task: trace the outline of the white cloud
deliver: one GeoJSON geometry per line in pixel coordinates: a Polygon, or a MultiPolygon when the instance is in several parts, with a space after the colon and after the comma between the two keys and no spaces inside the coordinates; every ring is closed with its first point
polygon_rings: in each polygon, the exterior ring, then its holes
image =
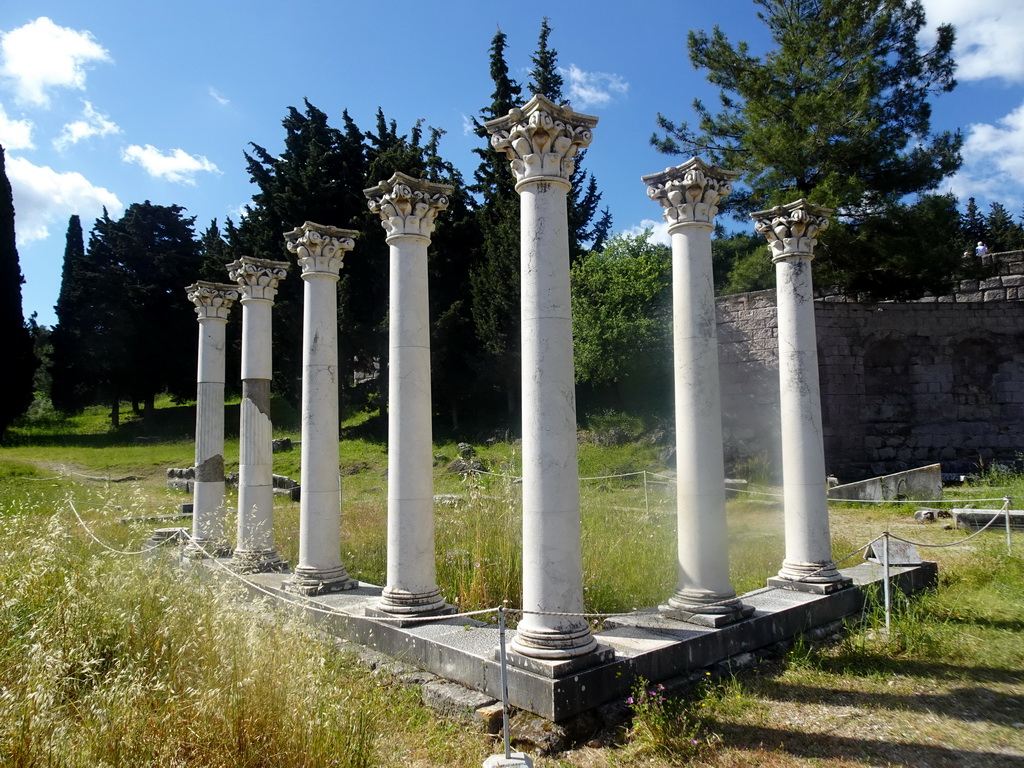
{"type": "Polygon", "coordinates": [[[221,105],[224,106],[230,104],[230,100],[222,95],[219,91],[212,86],[210,86],[208,90],[210,96],[221,105]]]}
{"type": "Polygon", "coordinates": [[[67,217],[73,214],[89,217],[99,216],[104,205],[112,215],[119,215],[124,207],[115,194],[104,188],[94,185],[78,172],[60,173],[49,167],[36,165],[22,158],[8,158],[6,169],[12,187],[16,218],[17,239],[19,245],[49,237],[48,225],[54,222],[62,222],[66,225],[67,217]]]}
{"type": "Polygon", "coordinates": [[[32,149],[34,145],[31,136],[34,125],[30,120],[17,120],[9,117],[0,103],[0,144],[7,150],[32,149]]]}
{"type": "Polygon", "coordinates": [[[462,114],[462,132],[463,136],[468,136],[473,135],[475,131],[475,127],[471,118],[467,114],[462,114]]]}
{"type": "Polygon", "coordinates": [[[187,154],[183,149],[177,148],[166,153],[148,144],[144,146],[132,145],[122,151],[122,161],[132,163],[139,163],[150,176],[168,181],[195,185],[195,175],[200,172],[220,173],[218,167],[204,156],[187,154]]]}
{"type": "Polygon", "coordinates": [[[970,3],[963,0],[923,0],[928,22],[928,35],[932,35],[935,27],[943,23],[953,24],[956,31],[954,57],[958,64],[956,75],[962,82],[997,77],[1014,83],[1024,82],[1024,47],[1020,44],[1024,33],[1024,5],[1018,0],[986,0],[982,3],[970,3]]]}
{"type": "Polygon", "coordinates": [[[58,26],[45,16],[0,35],[0,75],[11,82],[15,95],[19,102],[48,108],[50,99],[48,91],[55,88],[84,89],[86,77],[85,64],[112,61],[108,52],[96,42],[91,33],[58,26]]]}
{"type": "Polygon", "coordinates": [[[650,242],[666,245],[671,245],[671,237],[668,233],[668,224],[664,219],[657,221],[648,219],[644,219],[638,224],[624,230],[624,233],[633,236],[641,235],[645,230],[652,230],[650,242]]]}
{"type": "Polygon", "coordinates": [[[598,106],[605,106],[617,96],[624,95],[628,90],[628,84],[620,75],[598,72],[587,72],[581,69],[574,64],[570,64],[568,68],[560,70],[567,81],[569,86],[568,95],[574,105],[582,109],[598,106]]]}
{"type": "Polygon", "coordinates": [[[56,149],[62,150],[85,139],[95,136],[103,136],[120,133],[122,129],[105,115],[95,110],[90,102],[83,100],[84,107],[82,119],[64,125],[60,136],[52,142],[56,149]]]}
{"type": "Polygon", "coordinates": [[[964,160],[964,167],[951,181],[952,191],[962,200],[969,196],[1000,201],[1009,204],[1016,204],[1017,200],[1009,199],[1007,191],[1020,189],[1020,181],[1024,176],[1024,102],[1019,107],[998,120],[996,124],[975,123],[968,127],[962,153],[964,160]]]}

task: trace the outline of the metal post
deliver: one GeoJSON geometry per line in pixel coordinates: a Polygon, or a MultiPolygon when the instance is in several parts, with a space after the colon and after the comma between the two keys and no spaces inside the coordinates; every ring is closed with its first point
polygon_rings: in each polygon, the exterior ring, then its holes
{"type": "Polygon", "coordinates": [[[884,575],[883,582],[884,600],[885,618],[886,638],[889,638],[891,627],[891,600],[889,558],[889,533],[887,530],[883,535],[884,540],[883,553],[883,569],[884,575]]]}
{"type": "Polygon", "coordinates": [[[505,760],[511,760],[508,695],[505,630],[506,632],[505,613],[505,606],[501,605],[498,609],[499,621],[499,646],[500,668],[500,681],[502,705],[503,735],[505,760]]]}
{"type": "Polygon", "coordinates": [[[1004,505],[1003,510],[1005,517],[1006,541],[1008,553],[1011,551],[1011,523],[1010,514],[1011,496],[1004,496],[1004,505]]]}
{"type": "Polygon", "coordinates": [[[649,518],[650,512],[648,490],[648,486],[647,471],[643,470],[644,485],[645,505],[645,513],[649,518]]]}

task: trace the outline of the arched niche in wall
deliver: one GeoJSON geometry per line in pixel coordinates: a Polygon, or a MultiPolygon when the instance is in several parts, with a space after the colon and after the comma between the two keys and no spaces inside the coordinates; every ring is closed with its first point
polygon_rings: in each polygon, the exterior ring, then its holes
{"type": "Polygon", "coordinates": [[[912,421],[914,414],[913,389],[910,374],[911,351],[903,340],[892,338],[874,340],[866,349],[863,358],[864,404],[864,420],[875,423],[904,423],[912,421]]]}

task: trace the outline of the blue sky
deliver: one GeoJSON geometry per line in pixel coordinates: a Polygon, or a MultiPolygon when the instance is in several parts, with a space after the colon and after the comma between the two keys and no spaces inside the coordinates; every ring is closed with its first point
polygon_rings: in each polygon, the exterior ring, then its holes
{"type": "MultiPolygon", "coordinates": [[[[684,160],[660,155],[647,144],[659,110],[676,120],[690,119],[693,97],[713,101],[715,92],[689,63],[685,45],[687,31],[720,25],[733,41],[747,40],[757,52],[765,47],[764,31],[749,0],[685,1],[647,7],[608,0],[535,6],[461,1],[360,3],[344,0],[281,3],[262,0],[195,0],[83,3],[79,0],[5,0],[0,8],[0,142],[7,150],[7,171],[14,191],[25,313],[37,312],[41,323],[53,323],[68,216],[79,213],[87,233],[105,205],[115,218],[133,201],[183,205],[201,230],[213,219],[235,218],[253,193],[242,156],[250,141],[280,152],[286,108],[307,98],[337,123],[344,108],[363,130],[372,129],[378,106],[406,132],[417,118],[446,131],[441,152],[471,178],[478,139],[466,130],[468,119],[489,102],[488,47],[497,27],[508,35],[507,59],[515,78],[525,83],[542,18],[546,13],[573,107],[600,117],[585,166],[596,175],[618,231],[660,223],[660,208],[647,198],[640,177],[684,160]]],[[[1024,198],[1024,2],[1018,0],[925,0],[930,28],[947,21],[958,27],[958,89],[936,100],[933,129],[960,128],[966,136],[964,168],[943,186],[964,200],[973,194],[983,206],[996,199],[1019,215],[1024,198]]]]}

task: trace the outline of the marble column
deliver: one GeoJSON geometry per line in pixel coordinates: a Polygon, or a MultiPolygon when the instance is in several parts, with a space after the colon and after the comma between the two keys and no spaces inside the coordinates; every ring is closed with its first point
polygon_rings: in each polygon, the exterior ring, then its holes
{"type": "Polygon", "coordinates": [[[737,621],[753,612],[738,600],[730,582],[725,499],[721,408],[711,244],[717,204],[731,192],[731,183],[739,175],[694,158],[683,164],[642,178],[650,197],[662,205],[672,244],[673,323],[677,485],[677,591],[661,609],[662,615],[709,626],[720,626],[737,621]]]}
{"type": "MultiPolygon", "coordinates": [[[[536,95],[523,107],[486,123],[493,147],[508,156],[521,202],[521,273],[523,528],[523,609],[559,613],[582,613],[583,603],[575,391],[570,296],[567,196],[578,150],[589,146],[597,119],[557,105],[541,95],[536,95]]],[[[524,614],[512,642],[512,650],[527,657],[558,660],[582,656],[597,648],[586,619],[572,616],[524,614]]]]}
{"type": "Polygon", "coordinates": [[[242,310],[242,401],[240,407],[240,436],[237,540],[232,562],[233,567],[242,572],[259,572],[281,570],[286,567],[274,547],[274,524],[272,473],[272,424],[270,414],[270,390],[272,374],[272,309],[279,282],[286,276],[289,263],[244,256],[227,265],[229,275],[240,287],[242,310]]]}
{"type": "Polygon", "coordinates": [[[364,191],[372,211],[380,216],[390,250],[388,473],[388,534],[387,579],[378,608],[385,613],[403,616],[422,616],[450,612],[436,584],[434,535],[431,378],[427,254],[437,214],[446,209],[453,187],[395,173],[390,179],[364,191]]]}
{"type": "Polygon", "coordinates": [[[239,294],[238,286],[201,281],[186,287],[188,299],[194,304],[199,326],[199,347],[198,352],[193,510],[192,536],[185,553],[191,557],[226,554],[231,551],[226,542],[224,526],[225,518],[224,425],[225,351],[225,329],[230,311],[239,294]]]}
{"type": "Polygon", "coordinates": [[[285,590],[298,594],[315,595],[355,588],[359,583],[348,576],[340,557],[339,411],[337,285],[345,253],[352,249],[359,232],[306,222],[302,226],[285,234],[288,250],[296,255],[304,283],[301,427],[301,453],[299,559],[292,576],[285,584],[285,590]]]}
{"type": "Polygon", "coordinates": [[[785,559],[777,577],[769,580],[769,585],[819,592],[831,592],[850,583],[836,569],[832,559],[821,415],[811,262],[817,235],[828,227],[831,211],[802,199],[790,204],[752,213],[756,230],[767,238],[776,269],[780,387],[780,409],[784,487],[785,559]]]}

